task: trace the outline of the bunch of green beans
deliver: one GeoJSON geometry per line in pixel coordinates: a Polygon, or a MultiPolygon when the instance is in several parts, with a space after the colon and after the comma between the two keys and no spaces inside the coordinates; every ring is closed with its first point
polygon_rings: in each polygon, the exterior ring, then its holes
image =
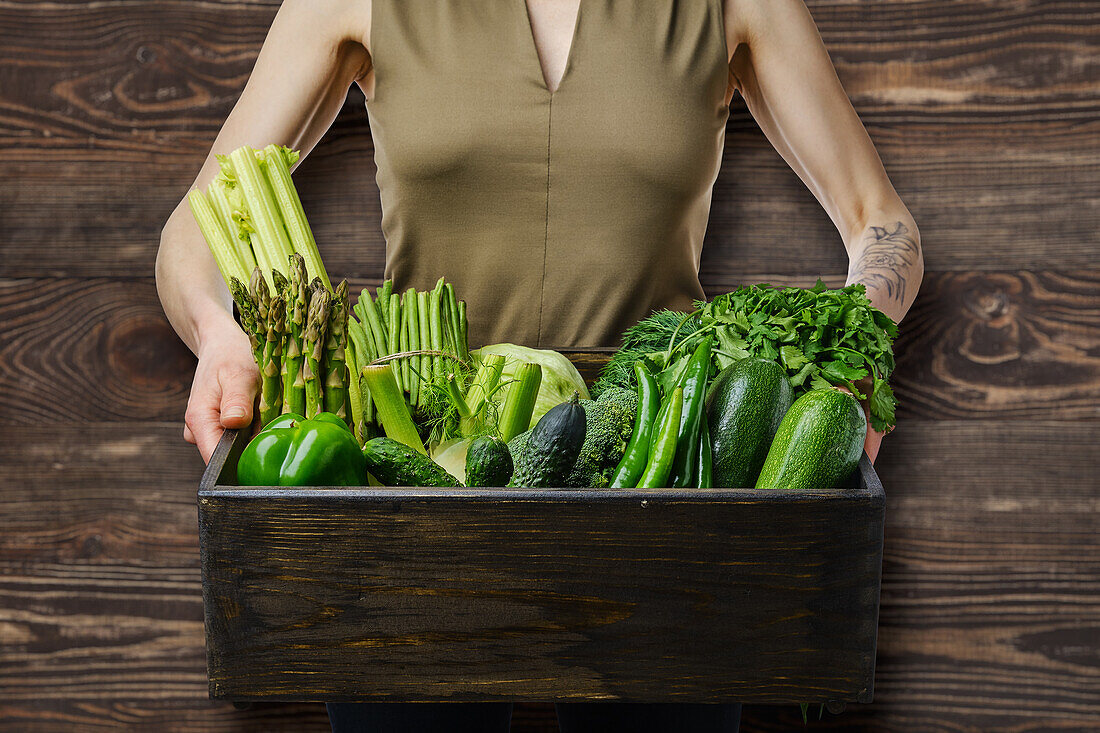
{"type": "MultiPolygon", "coordinates": [[[[410,288],[400,293],[394,292],[392,280],[385,280],[373,295],[364,288],[353,308],[348,324],[348,336],[354,347],[356,363],[360,369],[374,362],[390,362],[398,385],[412,413],[425,410],[433,387],[445,385],[447,376],[455,371],[448,363],[469,361],[468,326],[465,301],[458,300],[453,285],[441,277],[431,291],[420,291],[410,288]]],[[[360,382],[361,417],[357,432],[366,438],[378,413],[367,386],[360,382]]]]}

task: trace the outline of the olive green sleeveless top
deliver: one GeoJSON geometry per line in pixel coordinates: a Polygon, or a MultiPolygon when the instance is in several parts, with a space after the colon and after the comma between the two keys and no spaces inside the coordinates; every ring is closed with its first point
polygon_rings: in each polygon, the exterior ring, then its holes
{"type": "Polygon", "coordinates": [[[444,275],[468,303],[471,346],[504,341],[539,347],[615,346],[622,331],[656,308],[690,309],[692,299],[703,297],[697,270],[724,139],[728,66],[720,0],[581,0],[564,76],[554,93],[545,84],[524,0],[373,0],[371,42],[376,92],[366,105],[374,143],[386,243],[386,276],[394,278],[396,288],[429,288],[444,275]]]}

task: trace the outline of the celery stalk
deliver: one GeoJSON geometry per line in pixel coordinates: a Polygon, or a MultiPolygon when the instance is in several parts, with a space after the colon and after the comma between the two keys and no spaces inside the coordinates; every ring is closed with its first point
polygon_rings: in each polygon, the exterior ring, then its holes
{"type": "Polygon", "coordinates": [[[538,363],[525,363],[516,371],[517,383],[511,385],[504,403],[498,422],[498,431],[502,440],[506,442],[528,429],[530,424],[535,402],[541,385],[542,369],[538,363]]]}
{"type": "MultiPolygon", "coordinates": [[[[255,150],[246,145],[230,153],[228,157],[239,188],[249,212],[250,221],[256,232],[252,239],[254,248],[258,246],[264,250],[264,259],[271,263],[273,267],[282,267],[294,251],[289,238],[274,194],[258,162],[255,150]]],[[[307,267],[307,271],[311,277],[315,276],[307,267]]],[[[270,279],[270,271],[264,274],[270,279]]],[[[257,251],[257,260],[261,259],[257,251]]]]}
{"type": "Polygon", "coordinates": [[[243,282],[248,281],[249,273],[245,271],[245,266],[232,244],[230,237],[208,197],[201,190],[193,190],[188,195],[188,202],[194,217],[204,238],[228,287],[231,278],[235,277],[243,282]]]}
{"type": "Polygon", "coordinates": [[[242,232],[233,215],[233,208],[226,191],[224,181],[216,179],[207,187],[207,194],[229,235],[230,240],[239,257],[249,273],[258,266],[248,232],[242,232]]]}
{"type": "Polygon", "coordinates": [[[272,144],[265,147],[262,153],[263,163],[262,170],[276,203],[290,243],[294,250],[303,256],[310,278],[320,277],[325,286],[331,289],[331,284],[323,264],[315,239],[308,222],[300,199],[292,180],[289,165],[297,160],[298,156],[297,152],[272,144]]]}
{"type": "Polygon", "coordinates": [[[361,373],[377,409],[379,420],[387,436],[405,444],[426,455],[427,451],[418,433],[395,377],[390,363],[379,365],[370,365],[361,368],[361,373]]]}

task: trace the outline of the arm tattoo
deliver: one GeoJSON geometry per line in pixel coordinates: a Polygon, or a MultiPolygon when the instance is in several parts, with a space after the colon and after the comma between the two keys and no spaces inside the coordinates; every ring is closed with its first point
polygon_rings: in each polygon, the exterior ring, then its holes
{"type": "Polygon", "coordinates": [[[862,282],[869,288],[883,291],[887,297],[904,303],[907,282],[906,278],[909,268],[916,264],[919,254],[919,247],[903,222],[897,221],[892,226],[884,227],[873,226],[864,238],[865,248],[849,268],[849,281],[862,282]]]}

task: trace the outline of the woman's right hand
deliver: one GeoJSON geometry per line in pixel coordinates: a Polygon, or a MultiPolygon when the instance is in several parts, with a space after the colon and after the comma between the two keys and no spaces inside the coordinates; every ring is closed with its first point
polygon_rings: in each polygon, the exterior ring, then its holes
{"type": "Polygon", "coordinates": [[[238,429],[246,427],[252,422],[253,408],[260,381],[258,369],[255,363],[248,338],[237,326],[233,324],[213,334],[205,334],[198,352],[198,362],[185,415],[184,439],[197,446],[204,461],[208,462],[224,430],[228,428],[238,429]]]}

